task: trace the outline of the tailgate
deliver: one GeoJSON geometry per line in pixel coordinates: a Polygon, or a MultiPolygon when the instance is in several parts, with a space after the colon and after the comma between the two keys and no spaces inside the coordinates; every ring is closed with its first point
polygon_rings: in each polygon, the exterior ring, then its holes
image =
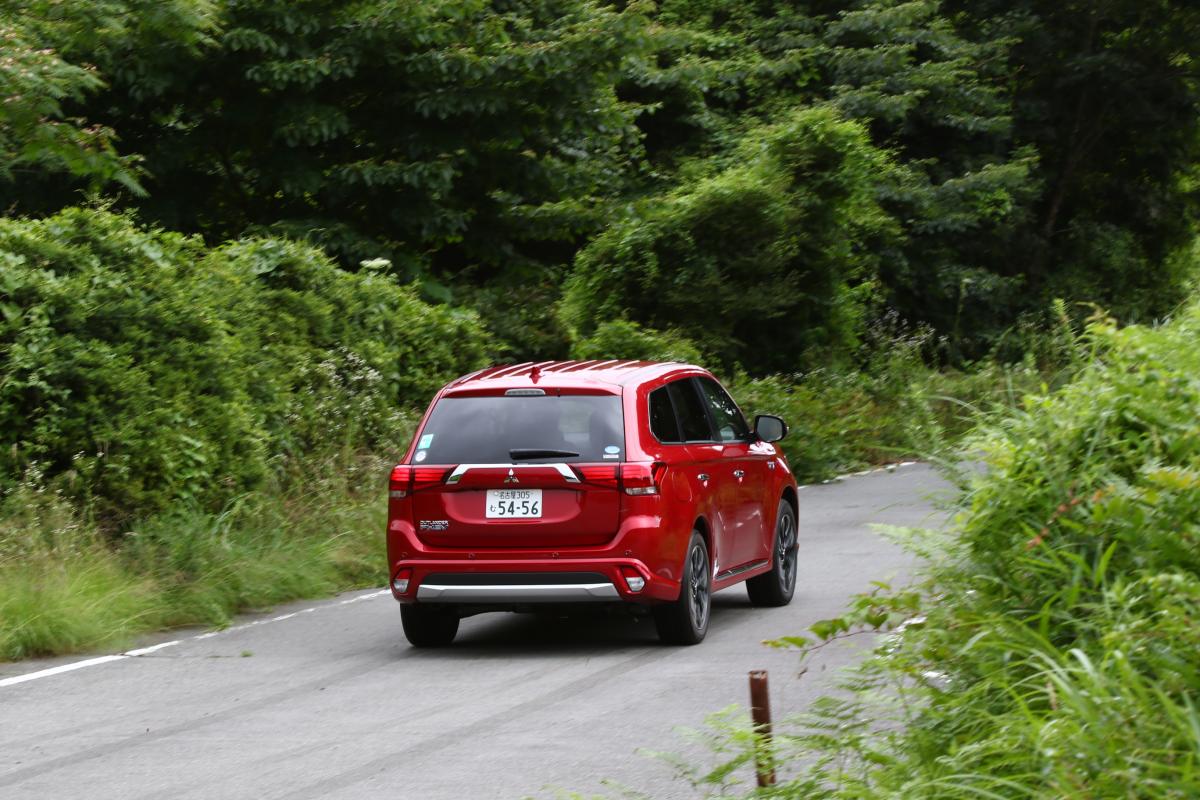
{"type": "Polygon", "coordinates": [[[415,489],[411,496],[412,521],[419,539],[430,546],[473,548],[535,548],[598,545],[610,541],[617,532],[620,502],[616,464],[520,464],[462,465],[447,469],[443,481],[415,489]]]}

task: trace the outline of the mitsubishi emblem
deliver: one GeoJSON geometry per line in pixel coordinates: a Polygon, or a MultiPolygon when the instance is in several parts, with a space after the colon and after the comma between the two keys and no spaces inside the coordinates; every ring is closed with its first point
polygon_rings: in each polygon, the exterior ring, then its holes
{"type": "Polygon", "coordinates": [[[510,468],[507,477],[504,479],[504,483],[508,484],[511,483],[519,483],[519,479],[515,475],[513,469],[510,468]]]}

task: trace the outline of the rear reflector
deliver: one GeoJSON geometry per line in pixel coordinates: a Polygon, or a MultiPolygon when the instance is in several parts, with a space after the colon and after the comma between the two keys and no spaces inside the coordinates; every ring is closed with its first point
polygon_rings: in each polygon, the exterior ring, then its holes
{"type": "Polygon", "coordinates": [[[627,462],[621,465],[620,474],[620,480],[626,494],[631,495],[657,495],[659,491],[659,481],[667,465],[660,462],[646,463],[633,463],[627,462]]]}
{"type": "Polygon", "coordinates": [[[406,568],[399,571],[393,580],[392,584],[394,591],[398,594],[403,594],[407,593],[411,579],[412,571],[406,568]]]}
{"type": "Polygon", "coordinates": [[[622,575],[630,591],[635,593],[642,591],[645,585],[645,580],[636,570],[631,567],[622,567],[621,570],[622,575]]]}

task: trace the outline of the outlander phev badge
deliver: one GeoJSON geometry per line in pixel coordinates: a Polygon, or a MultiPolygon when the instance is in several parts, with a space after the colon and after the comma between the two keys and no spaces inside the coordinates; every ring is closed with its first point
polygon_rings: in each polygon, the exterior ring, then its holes
{"type": "Polygon", "coordinates": [[[510,468],[507,476],[504,480],[504,483],[508,484],[511,483],[519,483],[519,479],[515,475],[513,469],[510,468]]]}

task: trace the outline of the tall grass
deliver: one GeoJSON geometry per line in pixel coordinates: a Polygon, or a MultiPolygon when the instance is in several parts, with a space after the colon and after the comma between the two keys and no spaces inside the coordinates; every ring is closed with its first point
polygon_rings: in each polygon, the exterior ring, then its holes
{"type": "MultiPolygon", "coordinates": [[[[781,444],[800,482],[818,481],[865,466],[921,457],[936,457],[951,450],[974,425],[979,415],[1018,404],[1021,396],[1069,371],[1069,359],[1055,351],[1042,360],[1031,357],[1013,364],[991,359],[957,368],[935,369],[928,365],[929,352],[938,345],[928,330],[899,331],[893,326],[880,326],[863,349],[862,361],[853,369],[820,369],[799,375],[778,375],[755,379],[739,374],[729,383],[731,391],[745,412],[782,414],[792,431],[781,444]]],[[[1045,342],[1052,337],[1043,334],[1038,341],[1045,342]]]]}
{"type": "Polygon", "coordinates": [[[382,478],[386,466],[377,459],[333,459],[307,466],[305,475],[293,475],[287,486],[238,497],[217,514],[187,508],[145,519],[114,543],[61,495],[42,486],[33,475],[0,504],[0,659],[10,660],[125,644],[137,633],[184,624],[224,625],[238,611],[380,582],[381,563],[379,551],[385,512],[382,478]]]}
{"type": "MultiPolygon", "coordinates": [[[[859,632],[884,631],[874,655],[847,680],[844,694],[823,699],[778,742],[790,756],[787,781],[760,796],[807,798],[1188,798],[1200,797],[1200,307],[1197,303],[1165,326],[1119,328],[1106,318],[1094,318],[1080,344],[1082,367],[1073,381],[1058,390],[1031,395],[1018,407],[995,414],[964,445],[971,458],[983,458],[988,468],[968,479],[951,533],[909,532],[914,545],[930,558],[927,581],[915,591],[880,591],[857,600],[845,616],[812,627],[818,640],[859,632]]],[[[718,768],[707,787],[715,793],[729,781],[718,768]]],[[[778,643],[810,650],[812,642],[794,636],[778,643]]]]}

